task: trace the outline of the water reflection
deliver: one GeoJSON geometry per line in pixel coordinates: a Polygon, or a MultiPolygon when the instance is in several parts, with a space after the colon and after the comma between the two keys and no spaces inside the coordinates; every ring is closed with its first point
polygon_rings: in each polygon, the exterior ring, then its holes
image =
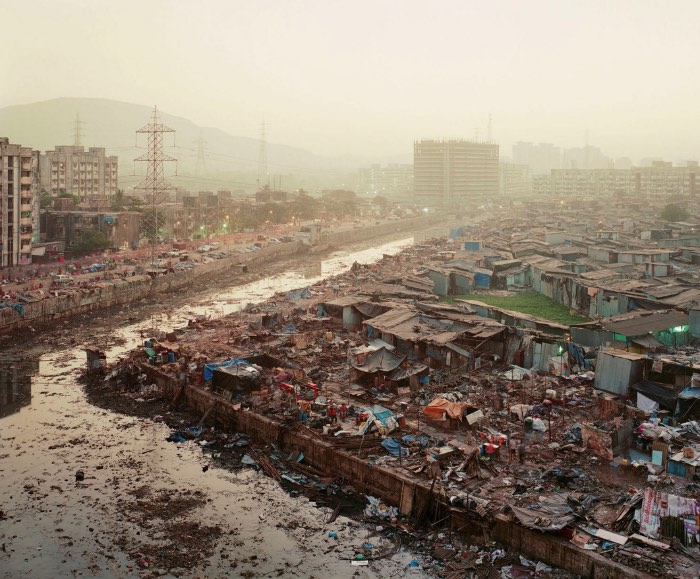
{"type": "Polygon", "coordinates": [[[39,370],[39,358],[15,358],[9,357],[0,362],[0,418],[19,412],[21,408],[31,405],[31,378],[39,370]]]}

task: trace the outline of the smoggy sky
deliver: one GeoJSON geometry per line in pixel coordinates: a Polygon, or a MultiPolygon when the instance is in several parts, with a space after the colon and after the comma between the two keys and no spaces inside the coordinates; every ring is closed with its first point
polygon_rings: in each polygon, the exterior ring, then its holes
{"type": "Polygon", "coordinates": [[[699,108],[700,1],[495,0],[26,0],[1,3],[3,54],[0,69],[0,107],[65,96],[100,97],[157,106],[164,111],[239,135],[257,137],[263,116],[268,126],[268,140],[303,147],[320,154],[375,157],[378,163],[399,155],[411,159],[413,140],[428,137],[475,137],[475,126],[485,139],[489,113],[493,114],[493,139],[501,144],[502,154],[509,155],[512,142],[523,140],[552,142],[566,146],[582,146],[588,130],[589,140],[612,156],[659,156],[672,160],[698,157],[697,123],[699,108]]]}

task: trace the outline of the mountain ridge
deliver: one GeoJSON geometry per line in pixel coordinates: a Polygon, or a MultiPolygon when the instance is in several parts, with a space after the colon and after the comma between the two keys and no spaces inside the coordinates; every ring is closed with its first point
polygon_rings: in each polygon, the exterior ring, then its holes
{"type": "MultiPolygon", "coordinates": [[[[76,114],[80,115],[82,137],[81,142],[85,147],[98,146],[119,157],[120,177],[132,175],[131,161],[144,152],[147,137],[139,135],[138,142],[136,131],[150,122],[153,107],[98,97],[92,98],[60,97],[55,99],[23,104],[9,105],[0,109],[0,136],[9,137],[11,141],[43,151],[74,142],[74,126],[76,114]]],[[[175,144],[164,134],[165,151],[178,159],[178,172],[192,177],[201,176],[204,183],[213,176],[233,173],[246,176],[247,183],[252,186],[256,182],[260,144],[259,139],[231,134],[216,127],[201,126],[186,118],[159,110],[161,121],[175,130],[175,144]],[[206,142],[203,163],[196,143],[201,137],[206,142]]],[[[276,143],[267,143],[268,173],[272,175],[283,174],[314,175],[324,181],[328,180],[323,174],[346,173],[353,168],[345,161],[323,157],[302,148],[276,143]]]]}

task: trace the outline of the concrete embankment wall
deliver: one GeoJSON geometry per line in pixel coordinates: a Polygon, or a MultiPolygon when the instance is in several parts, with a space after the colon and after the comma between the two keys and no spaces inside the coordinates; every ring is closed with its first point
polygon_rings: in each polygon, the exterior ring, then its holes
{"type": "Polygon", "coordinates": [[[243,264],[251,271],[258,271],[266,265],[284,258],[301,254],[307,249],[300,241],[263,248],[255,253],[237,255],[208,263],[199,265],[195,268],[153,278],[143,275],[122,279],[106,281],[88,289],[69,288],[66,293],[53,298],[25,304],[23,314],[12,308],[0,308],[0,334],[29,326],[38,327],[77,315],[88,313],[117,305],[132,303],[147,297],[151,294],[176,290],[211,279],[243,264]]]}
{"type": "MultiPolygon", "coordinates": [[[[23,314],[12,308],[0,308],[0,334],[30,326],[35,328],[71,317],[118,305],[136,302],[154,293],[178,290],[213,278],[241,265],[246,265],[249,272],[262,271],[265,266],[285,258],[302,255],[308,251],[308,247],[299,241],[264,247],[255,252],[239,254],[175,273],[154,278],[147,276],[136,276],[121,280],[108,281],[89,289],[73,289],[66,294],[53,298],[25,304],[23,314]]],[[[344,245],[396,234],[412,235],[414,231],[434,225],[441,220],[434,217],[426,217],[369,226],[330,234],[326,242],[339,249],[344,245]]]]}
{"type": "MultiPolygon", "coordinates": [[[[441,217],[433,216],[427,216],[371,225],[367,225],[360,228],[353,229],[337,232],[330,232],[326,235],[322,235],[323,242],[327,242],[339,249],[342,249],[342,245],[382,236],[386,236],[396,234],[404,234],[408,237],[413,236],[415,232],[420,231],[437,224],[445,220],[441,217]]],[[[448,231],[446,227],[444,234],[447,235],[448,231]]]]}
{"type": "MultiPolygon", "coordinates": [[[[272,419],[251,411],[236,410],[233,404],[201,388],[188,385],[180,399],[189,409],[223,425],[229,430],[247,434],[255,443],[268,444],[275,443],[285,452],[302,451],[305,463],[337,479],[341,478],[360,492],[377,497],[398,508],[402,514],[415,518],[428,509],[429,518],[432,522],[436,496],[444,503],[445,497],[437,484],[431,497],[430,484],[385,467],[370,464],[369,460],[338,449],[305,429],[290,428],[272,419]]],[[[598,554],[580,549],[562,537],[529,529],[513,523],[504,515],[496,514],[493,521],[488,523],[463,511],[452,511],[443,524],[466,537],[472,536],[487,537],[509,547],[529,558],[568,570],[580,576],[601,579],[621,579],[635,576],[641,579],[652,579],[650,575],[625,567],[598,554]]],[[[180,387],[174,377],[160,372],[156,367],[144,366],[150,383],[156,383],[167,398],[174,399],[180,387]]],[[[446,514],[443,507],[440,518],[446,514]]]]}

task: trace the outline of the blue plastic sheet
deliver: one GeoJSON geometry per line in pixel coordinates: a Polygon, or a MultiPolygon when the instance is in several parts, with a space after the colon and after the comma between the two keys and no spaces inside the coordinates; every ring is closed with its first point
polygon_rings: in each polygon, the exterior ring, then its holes
{"type": "Polygon", "coordinates": [[[397,457],[402,456],[407,456],[408,452],[406,448],[402,447],[399,442],[392,438],[387,438],[382,441],[381,446],[385,448],[390,454],[397,457]]]}
{"type": "Polygon", "coordinates": [[[206,364],[204,367],[204,381],[208,381],[212,379],[214,370],[220,367],[225,367],[237,364],[242,362],[247,363],[245,359],[231,359],[233,360],[221,362],[206,364]]]}

